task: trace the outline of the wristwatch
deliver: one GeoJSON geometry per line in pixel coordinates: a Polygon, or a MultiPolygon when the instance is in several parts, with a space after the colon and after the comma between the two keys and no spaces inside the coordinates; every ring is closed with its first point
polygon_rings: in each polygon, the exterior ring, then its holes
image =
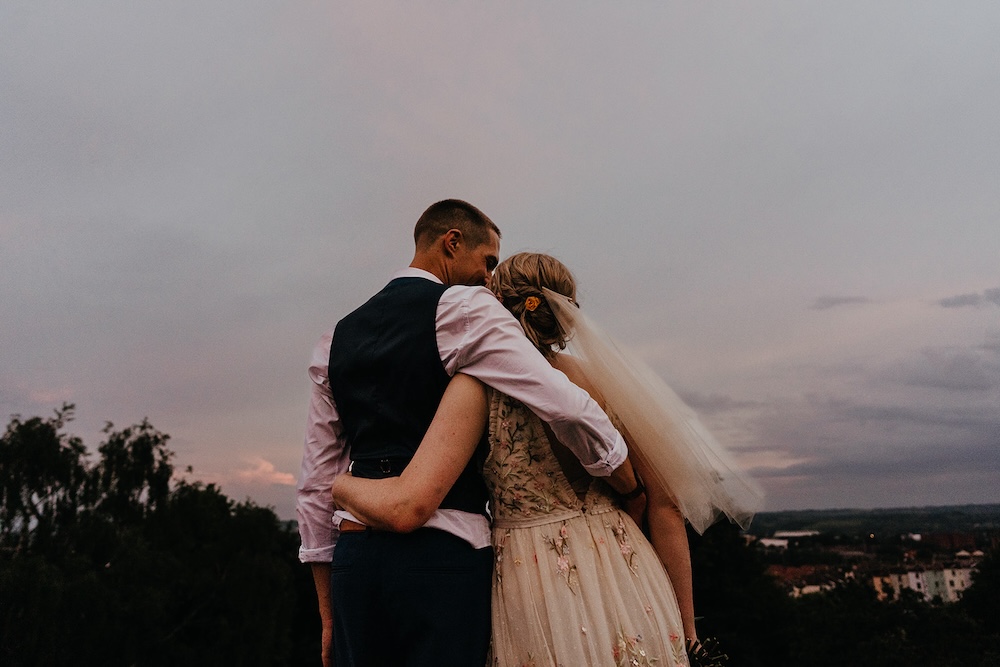
{"type": "Polygon", "coordinates": [[[635,476],[636,480],[636,487],[630,493],[622,494],[622,498],[626,500],[632,500],[637,498],[645,492],[645,487],[640,477],[636,474],[635,476]]]}

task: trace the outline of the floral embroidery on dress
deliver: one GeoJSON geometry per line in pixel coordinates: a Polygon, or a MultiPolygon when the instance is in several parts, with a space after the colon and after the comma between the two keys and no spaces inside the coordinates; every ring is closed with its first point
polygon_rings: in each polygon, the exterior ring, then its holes
{"type": "Polygon", "coordinates": [[[510,535],[510,528],[501,533],[495,540],[494,548],[495,552],[495,565],[494,570],[496,582],[498,588],[502,583],[502,565],[504,558],[504,552],[507,540],[510,535]]]}
{"type": "Polygon", "coordinates": [[[623,631],[619,631],[615,643],[612,648],[612,653],[617,667],[648,667],[660,661],[657,657],[649,656],[642,645],[642,635],[636,635],[629,636],[623,631]]]}
{"type": "Polygon", "coordinates": [[[490,454],[482,472],[494,490],[493,507],[496,517],[531,517],[547,514],[557,510],[577,508],[576,497],[551,453],[551,448],[541,423],[523,405],[507,396],[495,395],[491,402],[491,422],[494,426],[489,436],[490,454]]]}
{"type": "Polygon", "coordinates": [[[687,650],[684,641],[677,634],[671,633],[669,637],[670,646],[675,667],[688,667],[689,663],[687,650]]]}
{"type": "Polygon", "coordinates": [[[638,569],[634,561],[634,551],[627,534],[624,521],[619,514],[617,526],[610,526],[615,534],[622,555],[633,574],[638,574],[638,569]]]}
{"type": "Polygon", "coordinates": [[[576,592],[574,586],[576,582],[576,576],[577,568],[575,564],[571,563],[569,555],[568,531],[565,522],[561,525],[557,538],[545,537],[549,544],[551,549],[556,553],[556,568],[558,573],[565,579],[567,584],[574,593],[576,592]]]}

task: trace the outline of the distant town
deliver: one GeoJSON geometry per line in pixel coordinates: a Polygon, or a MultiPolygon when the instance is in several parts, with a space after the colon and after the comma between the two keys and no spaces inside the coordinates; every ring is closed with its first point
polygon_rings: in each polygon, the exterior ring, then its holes
{"type": "Polygon", "coordinates": [[[796,597],[828,590],[840,583],[853,580],[870,583],[881,600],[894,599],[908,590],[929,602],[955,603],[970,584],[977,564],[987,553],[1000,547],[1000,505],[964,505],[959,506],[861,510],[818,510],[763,513],[758,515],[745,535],[748,543],[757,549],[768,566],[768,573],[778,581],[790,596],[796,597]]]}

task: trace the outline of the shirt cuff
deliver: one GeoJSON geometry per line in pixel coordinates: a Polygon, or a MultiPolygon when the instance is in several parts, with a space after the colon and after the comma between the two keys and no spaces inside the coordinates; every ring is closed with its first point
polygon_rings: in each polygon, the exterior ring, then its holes
{"type": "Polygon", "coordinates": [[[617,438],[613,447],[603,459],[591,464],[584,464],[584,468],[593,476],[598,477],[605,477],[609,476],[619,467],[624,463],[628,455],[628,447],[619,432],[617,438]]]}
{"type": "Polygon", "coordinates": [[[312,549],[307,549],[304,547],[300,547],[299,552],[299,559],[301,563],[321,562],[331,563],[335,544],[329,546],[312,549]]]}

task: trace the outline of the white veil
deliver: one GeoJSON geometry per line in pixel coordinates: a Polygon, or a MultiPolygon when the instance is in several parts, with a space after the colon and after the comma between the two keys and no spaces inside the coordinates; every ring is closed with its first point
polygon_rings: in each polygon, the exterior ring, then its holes
{"type": "Polygon", "coordinates": [[[654,473],[661,485],[671,493],[682,513],[699,535],[724,514],[745,529],[762,504],[763,494],[759,487],[738,465],[702,424],[693,410],[686,405],[665,382],[644,363],[618,346],[615,341],[586,317],[571,299],[547,289],[542,290],[560,326],[570,337],[569,352],[580,361],[587,379],[602,393],[608,413],[618,419],[620,428],[628,441],[630,452],[654,473]]]}

